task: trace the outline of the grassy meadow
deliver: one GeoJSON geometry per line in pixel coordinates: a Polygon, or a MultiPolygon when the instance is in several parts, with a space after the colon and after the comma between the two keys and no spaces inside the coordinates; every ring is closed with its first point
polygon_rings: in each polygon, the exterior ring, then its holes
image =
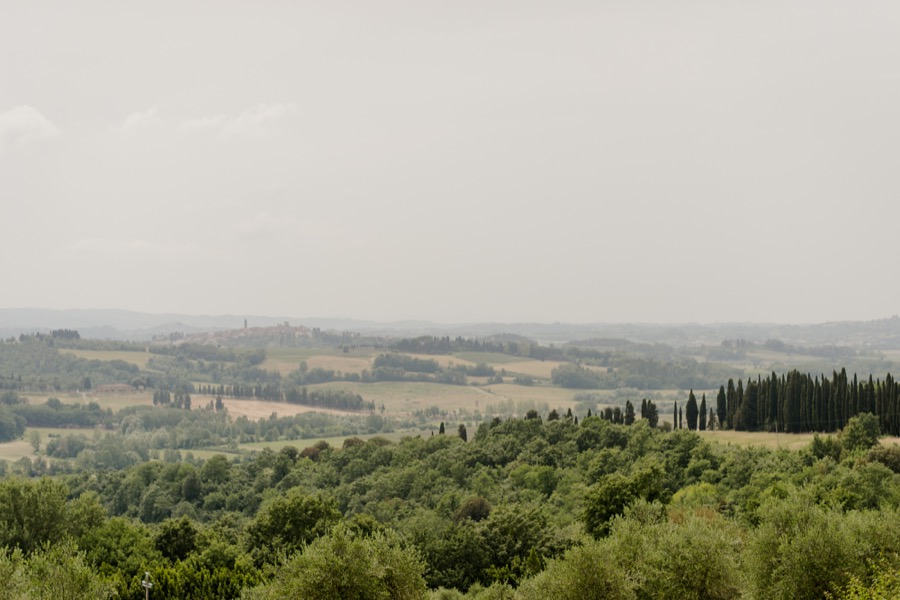
{"type": "Polygon", "coordinates": [[[142,369],[146,368],[149,360],[153,355],[148,352],[112,350],[61,349],[61,352],[70,354],[88,360],[110,361],[119,360],[135,365],[142,369]]]}

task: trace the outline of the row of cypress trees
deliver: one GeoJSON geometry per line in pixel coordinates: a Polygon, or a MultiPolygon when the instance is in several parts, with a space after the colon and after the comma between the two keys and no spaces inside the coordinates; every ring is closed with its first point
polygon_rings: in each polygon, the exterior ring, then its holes
{"type": "Polygon", "coordinates": [[[888,373],[882,381],[869,375],[868,380],[860,380],[855,373],[851,380],[843,367],[839,373],[834,370],[831,379],[823,375],[813,376],[794,370],[780,376],[773,372],[765,377],[748,378],[746,382],[729,379],[727,386],[720,386],[716,400],[715,412],[720,427],[748,431],[762,430],[794,433],[807,432],[833,432],[842,429],[852,417],[862,413],[871,413],[878,417],[882,433],[889,435],[900,435],[900,384],[888,373]]]}

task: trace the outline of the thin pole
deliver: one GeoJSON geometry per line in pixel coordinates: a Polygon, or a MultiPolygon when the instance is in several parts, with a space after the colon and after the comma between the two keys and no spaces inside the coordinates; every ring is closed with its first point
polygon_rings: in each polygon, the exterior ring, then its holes
{"type": "Polygon", "coordinates": [[[154,585],[149,580],[150,573],[145,571],[145,578],[141,584],[145,589],[145,596],[146,600],[149,600],[149,596],[150,588],[154,585]]]}

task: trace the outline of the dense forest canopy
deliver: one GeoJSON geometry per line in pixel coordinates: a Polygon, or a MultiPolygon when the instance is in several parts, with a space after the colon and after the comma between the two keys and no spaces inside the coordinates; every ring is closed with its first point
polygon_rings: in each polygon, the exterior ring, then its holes
{"type": "Polygon", "coordinates": [[[205,460],[141,462],[122,468],[88,468],[60,477],[36,479],[9,477],[0,483],[0,540],[8,549],[0,565],[11,570],[24,590],[32,585],[37,561],[49,561],[68,573],[91,567],[85,584],[134,599],[142,598],[141,576],[148,570],[161,597],[284,597],[285,590],[312,590],[302,597],[335,598],[360,586],[394,597],[426,598],[428,589],[458,590],[434,597],[510,598],[579,597],[573,590],[605,589],[608,597],[818,598],[857,586],[897,585],[894,569],[900,565],[900,451],[854,432],[867,426],[853,417],[839,437],[822,438],[800,453],[717,445],[687,431],[661,432],[639,419],[630,427],[587,416],[576,425],[573,418],[493,421],[481,425],[468,443],[452,433],[400,441],[348,439],[340,449],[322,443],[301,452],[289,446],[235,462],[218,455],[205,460]],[[397,566],[396,578],[369,561],[376,556],[397,566]]]}

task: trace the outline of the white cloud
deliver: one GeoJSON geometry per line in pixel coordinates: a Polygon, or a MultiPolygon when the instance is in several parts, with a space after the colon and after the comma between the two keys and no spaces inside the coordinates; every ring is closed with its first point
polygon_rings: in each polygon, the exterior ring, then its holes
{"type": "Polygon", "coordinates": [[[279,103],[269,104],[263,103],[244,111],[236,117],[221,115],[201,117],[184,121],[178,125],[178,130],[186,133],[204,131],[215,131],[224,136],[268,137],[277,133],[279,124],[296,110],[296,105],[292,103],[279,103]]]}
{"type": "Polygon", "coordinates": [[[16,107],[4,112],[0,112],[0,150],[33,142],[53,138],[60,134],[60,130],[37,110],[26,105],[16,107]]]}
{"type": "Polygon", "coordinates": [[[296,105],[288,103],[277,103],[275,104],[262,104],[244,111],[236,118],[228,122],[223,129],[223,134],[230,135],[261,137],[269,135],[276,132],[278,122],[295,111],[296,105]]]}
{"type": "Polygon", "coordinates": [[[216,130],[220,131],[228,122],[228,118],[223,115],[215,115],[217,116],[202,117],[185,121],[179,124],[177,128],[179,131],[187,133],[208,130],[216,130]]]}
{"type": "Polygon", "coordinates": [[[156,107],[152,107],[146,110],[133,113],[126,117],[122,124],[112,128],[116,131],[123,133],[133,133],[154,128],[163,124],[163,120],[159,115],[156,107]]]}

